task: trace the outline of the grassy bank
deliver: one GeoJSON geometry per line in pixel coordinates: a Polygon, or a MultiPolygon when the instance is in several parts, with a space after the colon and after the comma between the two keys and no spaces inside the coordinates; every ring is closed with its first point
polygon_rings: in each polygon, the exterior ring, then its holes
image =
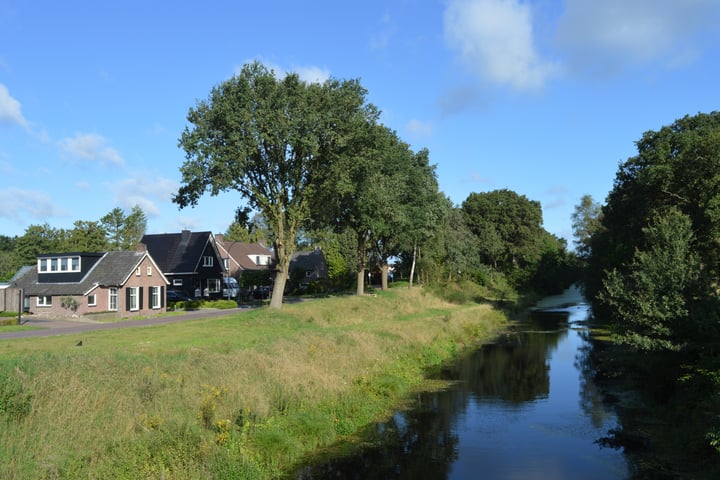
{"type": "Polygon", "coordinates": [[[154,327],[123,329],[74,335],[0,342],[0,479],[49,478],[189,478],[272,478],[282,476],[310,452],[344,438],[388,412],[423,381],[424,372],[476,342],[492,335],[505,322],[502,314],[485,305],[454,305],[416,288],[394,290],[377,296],[332,298],[285,306],[280,312],[267,309],[231,314],[222,318],[189,321],[154,327]]]}

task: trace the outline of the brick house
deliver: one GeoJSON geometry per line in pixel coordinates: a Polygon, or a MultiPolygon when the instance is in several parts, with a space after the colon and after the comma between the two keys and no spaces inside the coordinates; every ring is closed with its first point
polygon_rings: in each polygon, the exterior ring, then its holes
{"type": "Polygon", "coordinates": [[[25,310],[32,314],[50,317],[63,317],[84,315],[94,313],[114,313],[119,317],[142,316],[166,312],[165,298],[168,281],[149,253],[141,247],[136,251],[114,251],[102,253],[77,253],[43,254],[37,256],[37,264],[23,269],[11,281],[10,288],[22,289],[25,310]]]}

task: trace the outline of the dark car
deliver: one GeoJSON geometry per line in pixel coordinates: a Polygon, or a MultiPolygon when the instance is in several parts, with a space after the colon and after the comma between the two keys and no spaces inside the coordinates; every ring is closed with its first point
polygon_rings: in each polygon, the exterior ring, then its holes
{"type": "Polygon", "coordinates": [[[267,299],[272,295],[272,291],[271,287],[266,286],[262,286],[262,287],[257,288],[252,291],[252,297],[257,300],[262,299],[267,299]]]}
{"type": "Polygon", "coordinates": [[[183,293],[178,291],[171,290],[167,290],[167,301],[168,303],[173,302],[188,301],[192,300],[192,299],[183,293]]]}

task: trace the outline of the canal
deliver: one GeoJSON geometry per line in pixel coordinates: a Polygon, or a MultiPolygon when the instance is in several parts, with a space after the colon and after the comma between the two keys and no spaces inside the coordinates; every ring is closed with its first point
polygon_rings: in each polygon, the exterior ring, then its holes
{"type": "Polygon", "coordinates": [[[484,346],[443,369],[439,376],[452,382],[448,388],[420,395],[413,410],[397,412],[389,421],[372,426],[367,433],[367,447],[349,456],[314,463],[301,469],[295,478],[302,480],[335,478],[358,479],[619,479],[629,478],[629,467],[621,451],[601,447],[598,441],[618,425],[612,409],[605,407],[601,394],[594,387],[587,366],[589,308],[575,289],[562,295],[545,299],[539,303],[526,320],[521,321],[495,343],[484,346]]]}

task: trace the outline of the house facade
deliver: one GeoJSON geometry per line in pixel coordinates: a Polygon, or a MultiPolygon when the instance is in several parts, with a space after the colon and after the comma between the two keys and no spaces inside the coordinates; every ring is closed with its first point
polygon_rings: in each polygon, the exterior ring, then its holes
{"type": "Polygon", "coordinates": [[[291,288],[296,289],[305,289],[309,283],[318,283],[325,284],[328,279],[328,266],[324,255],[320,247],[313,250],[303,251],[297,251],[292,254],[289,268],[290,280],[292,284],[291,288]]]}
{"type": "Polygon", "coordinates": [[[273,270],[274,267],[273,252],[261,243],[256,243],[232,241],[226,241],[221,233],[215,235],[218,248],[223,258],[229,274],[234,277],[239,279],[242,273],[246,271],[266,271],[273,270]]]}
{"type": "Polygon", "coordinates": [[[155,234],[145,234],[141,241],[160,267],[170,283],[168,288],[191,298],[218,299],[223,297],[224,278],[229,274],[223,258],[218,249],[214,235],[210,232],[192,232],[187,229],[179,233],[155,234]]]}
{"type": "Polygon", "coordinates": [[[38,255],[36,265],[23,269],[11,280],[10,287],[23,293],[25,310],[32,314],[47,317],[66,317],[100,313],[112,314],[123,317],[148,315],[166,312],[165,292],[169,282],[148,252],[144,250],[133,251],[116,251],[101,253],[70,253],[38,255]]]}

